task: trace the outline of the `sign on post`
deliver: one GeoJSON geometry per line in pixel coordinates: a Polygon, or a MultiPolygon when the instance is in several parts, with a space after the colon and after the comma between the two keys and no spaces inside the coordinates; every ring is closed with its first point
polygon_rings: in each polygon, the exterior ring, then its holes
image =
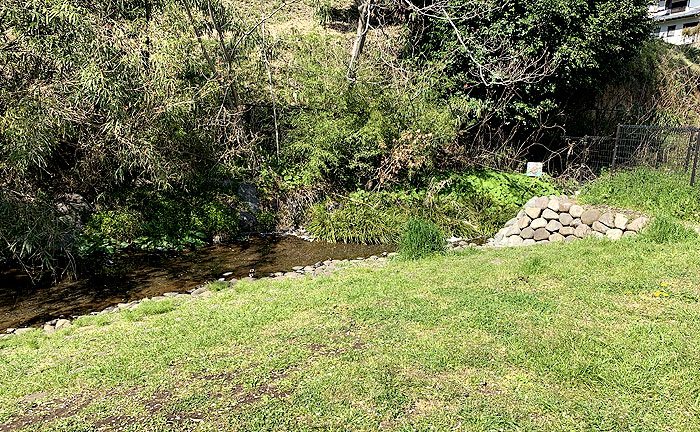
{"type": "Polygon", "coordinates": [[[543,174],[543,163],[539,162],[528,162],[527,164],[526,175],[532,177],[541,177],[543,174]]]}

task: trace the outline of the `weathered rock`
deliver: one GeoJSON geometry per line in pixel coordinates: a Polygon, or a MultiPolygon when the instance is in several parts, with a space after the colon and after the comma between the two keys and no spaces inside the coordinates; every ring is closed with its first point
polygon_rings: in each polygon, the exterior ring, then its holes
{"type": "MultiPolygon", "coordinates": [[[[595,209],[591,209],[591,210],[584,211],[582,215],[581,216],[581,222],[587,225],[591,225],[595,222],[601,217],[601,213],[599,210],[595,209]]],[[[573,217],[573,212],[572,215],[573,217]]]]}
{"type": "Polygon", "coordinates": [[[534,199],[531,206],[539,208],[543,210],[547,208],[549,203],[549,198],[545,197],[539,197],[534,199]]]}
{"type": "Polygon", "coordinates": [[[519,211],[516,217],[517,218],[519,219],[527,215],[526,214],[526,213],[524,209],[523,209],[519,211]]]}
{"type": "Polygon", "coordinates": [[[575,227],[579,227],[577,226],[582,225],[582,222],[580,218],[574,218],[570,225],[575,227]]]}
{"type": "Polygon", "coordinates": [[[530,217],[526,216],[524,216],[519,219],[518,220],[517,224],[516,224],[518,228],[522,229],[521,230],[529,226],[531,222],[532,221],[530,217]]]}
{"type": "Polygon", "coordinates": [[[549,230],[548,232],[545,228],[540,228],[534,231],[534,240],[539,241],[549,239],[550,234],[549,230]]]}
{"type": "Polygon", "coordinates": [[[615,228],[611,229],[606,232],[606,236],[612,240],[617,240],[621,239],[623,235],[623,231],[619,229],[615,228]]]}
{"type": "Polygon", "coordinates": [[[257,189],[253,183],[245,182],[240,184],[237,190],[237,194],[242,201],[246,204],[251,211],[256,212],[259,210],[260,206],[257,189]]]}
{"type": "Polygon", "coordinates": [[[530,238],[531,239],[526,239],[524,240],[522,245],[524,246],[528,246],[535,245],[536,243],[534,239],[530,238]]]}
{"type": "Polygon", "coordinates": [[[599,221],[595,221],[592,225],[592,229],[597,232],[604,234],[610,229],[607,225],[603,224],[599,221]]]}
{"type": "Polygon", "coordinates": [[[31,328],[19,328],[15,330],[14,329],[14,334],[18,335],[30,332],[35,329],[31,328]]]}
{"type": "Polygon", "coordinates": [[[507,244],[509,246],[519,246],[523,244],[523,239],[518,235],[515,235],[508,237],[507,244]]]}
{"type": "Polygon", "coordinates": [[[253,213],[245,211],[240,211],[238,214],[238,220],[240,228],[244,232],[254,232],[258,230],[259,225],[256,217],[253,213]]]}
{"type": "Polygon", "coordinates": [[[510,226],[504,235],[508,238],[512,236],[515,236],[519,235],[521,230],[519,229],[517,225],[514,225],[510,226]]]}
{"type": "Polygon", "coordinates": [[[569,226],[573,221],[574,220],[572,216],[568,213],[560,213],[559,218],[559,220],[563,226],[569,226]]]}
{"type": "Polygon", "coordinates": [[[623,234],[623,238],[632,237],[636,236],[637,234],[636,232],[632,231],[625,231],[623,234]]]}
{"type": "Polygon", "coordinates": [[[548,203],[548,209],[550,209],[555,212],[558,212],[560,208],[560,201],[557,199],[550,199],[548,203]]]}
{"type": "Polygon", "coordinates": [[[561,234],[557,233],[554,233],[550,235],[549,240],[551,242],[559,242],[564,240],[564,238],[561,234]]]}
{"type": "Polygon", "coordinates": [[[569,235],[565,237],[565,241],[567,242],[571,242],[578,239],[575,235],[569,235]]]}
{"type": "Polygon", "coordinates": [[[539,217],[542,211],[542,209],[537,207],[525,207],[525,212],[531,219],[535,219],[539,217]]]}
{"type": "Polygon", "coordinates": [[[607,212],[602,215],[601,216],[598,221],[603,224],[610,228],[613,228],[615,224],[614,220],[614,216],[611,212],[607,212]]]}
{"type": "Polygon", "coordinates": [[[517,222],[517,218],[512,218],[506,222],[504,226],[506,227],[510,227],[516,223],[517,222]]]}
{"type": "Polygon", "coordinates": [[[190,294],[193,296],[198,296],[205,292],[206,291],[208,291],[207,287],[202,286],[202,287],[197,288],[190,294]]]}
{"type": "Polygon", "coordinates": [[[547,224],[547,220],[543,218],[538,218],[534,220],[533,220],[530,226],[533,230],[538,230],[536,229],[544,228],[547,224]]]}
{"type": "Polygon", "coordinates": [[[605,234],[602,233],[597,231],[591,231],[591,235],[594,237],[599,238],[605,238],[605,234]]]}
{"type": "Polygon", "coordinates": [[[556,232],[560,230],[563,226],[562,225],[559,221],[554,220],[550,220],[546,226],[545,228],[550,232],[556,232]]]}
{"type": "Polygon", "coordinates": [[[624,231],[626,228],[629,221],[628,217],[625,215],[621,213],[617,213],[615,216],[614,222],[615,228],[620,229],[624,231]]]}
{"type": "Polygon", "coordinates": [[[560,201],[559,210],[561,212],[569,212],[572,206],[574,205],[573,202],[567,199],[568,200],[562,200],[560,201]]]}
{"type": "Polygon", "coordinates": [[[544,240],[538,241],[537,240],[537,244],[544,245],[548,244],[551,242],[547,239],[544,240]]]}
{"type": "Polygon", "coordinates": [[[570,226],[564,226],[566,227],[562,227],[559,231],[560,234],[564,236],[570,236],[575,234],[575,228],[574,228],[570,226]]]}
{"type": "Polygon", "coordinates": [[[551,209],[548,208],[543,211],[542,216],[544,219],[551,220],[556,220],[559,218],[559,214],[551,209]]]}
{"type": "Polygon", "coordinates": [[[534,238],[534,233],[535,231],[530,227],[526,227],[521,231],[520,236],[524,239],[530,239],[534,238]]]}
{"type": "Polygon", "coordinates": [[[627,229],[631,231],[638,232],[640,232],[645,225],[649,222],[648,218],[642,216],[634,220],[628,224],[627,229]]]}
{"type": "Polygon", "coordinates": [[[584,208],[579,205],[575,204],[573,204],[570,208],[568,212],[570,213],[572,217],[576,218],[580,218],[583,214],[584,212],[584,208]]]}
{"type": "Polygon", "coordinates": [[[575,229],[574,235],[579,238],[584,238],[590,235],[591,231],[591,228],[586,225],[582,224],[578,226],[575,229]]]}

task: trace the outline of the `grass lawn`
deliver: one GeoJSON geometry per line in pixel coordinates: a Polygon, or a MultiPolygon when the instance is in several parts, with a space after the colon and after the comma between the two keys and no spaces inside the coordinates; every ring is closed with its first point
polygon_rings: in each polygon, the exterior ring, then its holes
{"type": "Polygon", "coordinates": [[[411,262],[394,261],[380,267],[348,269],[331,277],[297,281],[242,283],[207,298],[143,303],[137,310],[82,319],[71,328],[47,336],[37,331],[0,341],[0,426],[0,431],[21,429],[24,422],[33,422],[26,430],[83,431],[101,429],[132,431],[194,430],[198,431],[249,430],[542,430],[546,431],[617,430],[699,430],[700,414],[700,243],[693,241],[675,245],[654,244],[640,238],[617,241],[586,240],[575,243],[496,250],[473,250],[411,262]]]}

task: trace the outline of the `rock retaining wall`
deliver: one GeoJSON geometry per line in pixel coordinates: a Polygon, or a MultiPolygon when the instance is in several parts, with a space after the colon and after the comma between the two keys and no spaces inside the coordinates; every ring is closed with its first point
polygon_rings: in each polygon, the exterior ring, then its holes
{"type": "Polygon", "coordinates": [[[535,197],[528,201],[524,207],[515,218],[509,220],[506,224],[489,243],[495,246],[524,246],[561,241],[570,241],[591,236],[600,237],[606,237],[612,240],[617,240],[623,237],[636,235],[649,221],[648,217],[630,212],[626,212],[580,205],[576,202],[575,198],[566,196],[550,196],[548,197],[535,197]]]}

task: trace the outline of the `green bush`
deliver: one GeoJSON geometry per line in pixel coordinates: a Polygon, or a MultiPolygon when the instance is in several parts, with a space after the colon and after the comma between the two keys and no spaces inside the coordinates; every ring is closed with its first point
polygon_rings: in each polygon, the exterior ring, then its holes
{"type": "Polygon", "coordinates": [[[646,168],[638,168],[631,170],[604,174],[595,181],[584,187],[579,198],[581,202],[594,205],[601,204],[633,209],[659,215],[665,215],[685,221],[694,222],[700,222],[700,186],[690,187],[690,179],[688,174],[680,172],[646,168]]]}
{"type": "Polygon", "coordinates": [[[143,228],[143,223],[138,212],[131,210],[105,210],[95,212],[90,218],[83,233],[90,235],[102,235],[120,242],[129,241],[141,235],[143,228]]]}
{"type": "Polygon", "coordinates": [[[647,228],[641,233],[640,238],[655,243],[680,243],[697,240],[698,234],[694,229],[684,226],[675,219],[667,215],[659,215],[653,219],[647,228]]]}
{"type": "Polygon", "coordinates": [[[452,235],[465,238],[476,238],[494,234],[532,196],[557,193],[557,189],[548,181],[530,178],[522,175],[483,170],[449,174],[437,178],[423,188],[404,188],[391,191],[370,192],[361,190],[335,199],[341,204],[335,205],[332,199],[315,206],[309,211],[307,229],[317,237],[333,242],[338,241],[368,243],[396,243],[399,239],[404,225],[411,217],[433,222],[448,236],[452,235]]]}
{"type": "Polygon", "coordinates": [[[415,259],[427,256],[436,253],[445,251],[445,238],[442,232],[434,222],[411,218],[405,224],[403,233],[401,237],[398,250],[401,257],[407,259],[415,259]]]}

